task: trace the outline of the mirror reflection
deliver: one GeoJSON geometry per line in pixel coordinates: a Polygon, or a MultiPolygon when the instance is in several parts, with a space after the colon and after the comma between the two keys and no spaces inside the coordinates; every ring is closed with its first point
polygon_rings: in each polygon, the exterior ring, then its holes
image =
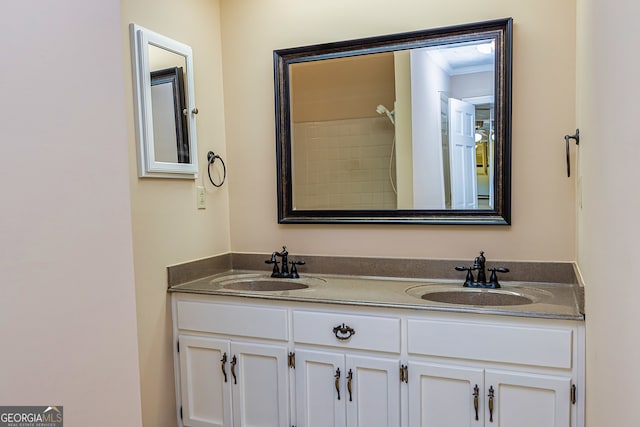
{"type": "Polygon", "coordinates": [[[275,51],[278,97],[280,101],[278,112],[279,178],[280,222],[326,222],[383,221],[462,222],[508,223],[508,158],[510,118],[510,63],[509,20],[501,20],[496,32],[496,22],[475,24],[417,33],[388,36],[343,43],[342,49],[330,44],[275,51]]]}
{"type": "Polygon", "coordinates": [[[290,68],[290,85],[293,173],[293,201],[294,209],[472,209],[490,209],[494,204],[490,192],[492,175],[491,142],[495,71],[495,50],[491,39],[473,42],[292,64],[290,68]]]}
{"type": "Polygon", "coordinates": [[[187,122],[184,117],[183,111],[186,109],[184,82],[185,62],[183,57],[151,45],[149,45],[149,58],[151,81],[151,97],[155,159],[162,162],[183,163],[189,163],[189,142],[187,122]]]}

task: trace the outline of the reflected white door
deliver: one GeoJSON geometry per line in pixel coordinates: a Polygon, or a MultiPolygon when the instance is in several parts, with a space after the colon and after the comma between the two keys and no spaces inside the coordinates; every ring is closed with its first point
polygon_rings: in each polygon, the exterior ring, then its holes
{"type": "Polygon", "coordinates": [[[449,141],[452,209],[478,209],[477,192],[476,163],[475,134],[475,105],[452,98],[449,98],[449,141]]]}

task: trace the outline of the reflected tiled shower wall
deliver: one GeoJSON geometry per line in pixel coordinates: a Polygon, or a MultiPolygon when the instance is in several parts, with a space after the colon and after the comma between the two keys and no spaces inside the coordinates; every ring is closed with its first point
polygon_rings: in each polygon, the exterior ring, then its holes
{"type": "Polygon", "coordinates": [[[397,203],[396,196],[391,183],[392,178],[395,184],[395,156],[390,167],[394,138],[394,128],[386,117],[375,117],[354,119],[317,122],[294,123],[292,130],[294,144],[292,148],[294,161],[293,178],[293,209],[308,210],[325,210],[329,209],[344,210],[396,209],[397,203]]]}

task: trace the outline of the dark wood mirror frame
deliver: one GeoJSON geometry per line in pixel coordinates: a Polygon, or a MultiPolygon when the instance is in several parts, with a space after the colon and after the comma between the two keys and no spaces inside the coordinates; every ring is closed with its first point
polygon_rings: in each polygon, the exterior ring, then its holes
{"type": "Polygon", "coordinates": [[[509,225],[511,221],[511,104],[512,70],[512,18],[390,35],[278,50],[274,51],[277,174],[278,222],[282,224],[295,223],[355,223],[509,225]],[[493,184],[494,204],[493,209],[464,210],[460,209],[424,210],[413,209],[383,210],[295,210],[293,204],[290,86],[290,65],[297,63],[369,54],[476,41],[495,39],[495,125],[494,180],[493,184]]]}

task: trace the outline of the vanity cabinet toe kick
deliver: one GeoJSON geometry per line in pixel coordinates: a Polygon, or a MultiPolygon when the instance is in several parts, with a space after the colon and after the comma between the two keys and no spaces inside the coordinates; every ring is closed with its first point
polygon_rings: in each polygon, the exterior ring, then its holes
{"type": "Polygon", "coordinates": [[[342,426],[364,425],[368,427],[399,426],[404,427],[450,425],[540,427],[584,427],[584,325],[580,321],[505,317],[462,313],[436,313],[428,311],[281,301],[258,301],[248,298],[172,293],[172,304],[175,341],[175,369],[179,426],[223,427],[261,425],[289,427],[342,426]]]}

